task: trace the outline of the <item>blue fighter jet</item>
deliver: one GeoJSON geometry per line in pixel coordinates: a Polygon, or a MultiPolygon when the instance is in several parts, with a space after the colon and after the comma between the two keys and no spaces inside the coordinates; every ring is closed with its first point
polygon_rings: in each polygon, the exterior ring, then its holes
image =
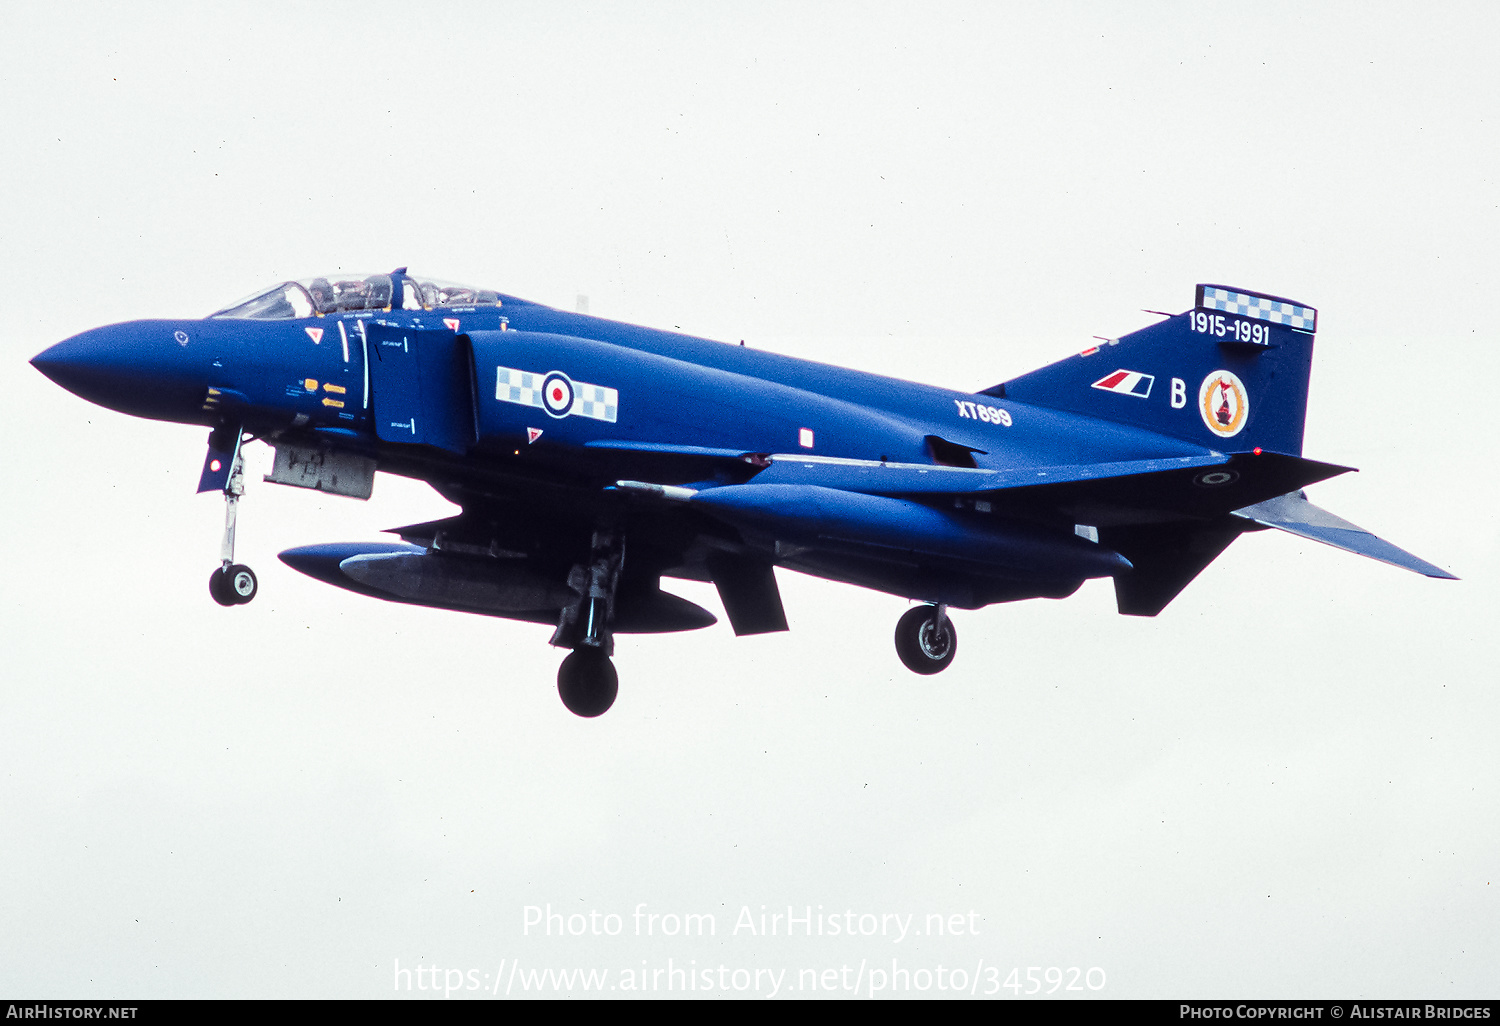
{"type": "Polygon", "coordinates": [[[46,376],[88,400],[128,414],[210,427],[199,491],[222,490],[227,504],[220,566],[210,577],[210,595],[226,607],[251,601],[257,576],[234,559],[236,505],[243,491],[241,447],[259,439],[276,449],[270,481],[368,499],[377,469],[425,481],[463,511],[453,518],[394,529],[402,541],[317,544],[282,552],[283,562],[326,583],[378,598],[552,625],[551,644],[570,650],[557,675],[562,702],[578,716],[598,716],[615,701],[618,677],[610,660],[615,633],[686,631],[717,622],[710,612],[661,588],[663,577],[713,582],[736,635],[787,630],[775,566],[918,600],[895,627],[897,655],[913,672],[935,674],[953,661],[957,636],[946,610],[1073,593],[1088,578],[1112,577],[1121,614],[1154,616],[1242,532],[1275,528],[1437,578],[1452,575],[1309,503],[1302,488],[1350,469],[1302,457],[1303,429],[1317,312],[1303,303],[1242,289],[1199,284],[1193,308],[978,393],[957,392],[555,309],[515,297],[413,275],[403,267],[387,274],[286,281],[199,321],[140,320],[87,331],[51,347],[31,361],[46,376]]]}

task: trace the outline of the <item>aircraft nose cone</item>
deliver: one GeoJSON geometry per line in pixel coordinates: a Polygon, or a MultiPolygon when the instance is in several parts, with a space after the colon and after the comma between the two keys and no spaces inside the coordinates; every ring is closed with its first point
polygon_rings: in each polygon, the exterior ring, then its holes
{"type": "Polygon", "coordinates": [[[47,348],[29,363],[54,382],[86,400],[133,415],[166,420],[196,420],[206,390],[203,375],[175,340],[173,325],[163,322],[134,322],[86,331],[47,348]]]}
{"type": "Polygon", "coordinates": [[[52,346],[30,360],[30,364],[54,382],[72,390],[69,380],[73,380],[72,368],[77,361],[74,349],[70,344],[72,339],[52,346]]]}
{"type": "Polygon", "coordinates": [[[31,365],[53,381],[72,392],[91,398],[87,393],[95,390],[101,382],[117,373],[118,368],[113,367],[109,348],[92,343],[80,335],[55,344],[30,360],[31,365]]]}

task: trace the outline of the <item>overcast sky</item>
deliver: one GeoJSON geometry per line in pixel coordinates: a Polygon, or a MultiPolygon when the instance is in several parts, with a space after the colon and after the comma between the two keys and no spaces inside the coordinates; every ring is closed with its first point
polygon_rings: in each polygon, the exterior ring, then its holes
{"type": "MultiPolygon", "coordinates": [[[[531,971],[595,969],[609,986],[685,987],[751,995],[871,992],[881,971],[899,996],[999,992],[1013,969],[1106,997],[1495,997],[1500,988],[1495,426],[1500,144],[1493,5],[465,4],[5,5],[0,84],[0,270],[11,305],[0,335],[0,390],[11,418],[0,483],[0,993],[40,997],[432,997],[433,967],[455,998],[519,992],[531,971]],[[275,559],[292,545],[362,539],[451,509],[425,486],[381,475],[367,504],[261,483],[270,451],[254,445],[238,548],[262,586],[252,606],[221,610],[208,594],[223,501],[194,493],[206,432],[90,407],[25,365],[42,348],[89,327],[136,318],[200,316],[281,278],[400,266],[601,315],[975,391],[1190,305],[1197,281],[1289,295],[1320,309],[1306,455],[1362,470],[1309,489],[1312,500],[1459,575],[1435,581],[1272,531],[1242,538],[1157,619],[1120,618],[1106,581],[1067,598],[955,613],[960,652],[944,675],[919,679],[900,666],[891,639],[903,600],[783,572],[790,633],[736,640],[725,623],[694,634],[619,639],[620,700],[596,722],[560,707],[548,628],[380,603],[308,580],[275,559]],[[762,936],[761,908],[831,918],[874,936],[762,936]],[[619,934],[552,937],[526,917],[549,906],[619,934]],[[713,937],[659,936],[687,913],[713,916],[713,937]]],[[[674,589],[719,612],[710,586],[674,589]]]]}

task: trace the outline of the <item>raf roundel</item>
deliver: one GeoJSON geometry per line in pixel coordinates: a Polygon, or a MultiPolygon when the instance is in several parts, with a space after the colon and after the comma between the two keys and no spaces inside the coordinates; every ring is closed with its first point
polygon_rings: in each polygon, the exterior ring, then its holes
{"type": "Polygon", "coordinates": [[[1248,393],[1242,381],[1232,372],[1225,370],[1216,370],[1208,375],[1201,384],[1198,402],[1199,411],[1206,426],[1216,435],[1226,438],[1236,436],[1243,428],[1248,418],[1249,406],[1248,393]]]}
{"type": "Polygon", "coordinates": [[[572,381],[561,372],[555,371],[548,374],[544,379],[542,393],[544,409],[551,415],[559,418],[567,416],[574,403],[574,390],[572,381]]]}
{"type": "Polygon", "coordinates": [[[535,372],[498,366],[495,398],[499,401],[540,408],[553,418],[577,416],[615,423],[618,415],[619,393],[615,388],[575,381],[561,371],[535,372]]]}

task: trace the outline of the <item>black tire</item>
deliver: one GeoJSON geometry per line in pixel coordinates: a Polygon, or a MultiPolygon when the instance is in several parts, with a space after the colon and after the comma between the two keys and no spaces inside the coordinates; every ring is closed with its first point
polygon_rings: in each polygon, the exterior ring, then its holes
{"type": "Polygon", "coordinates": [[[601,715],[611,707],[618,693],[618,677],[615,669],[607,656],[593,648],[578,648],[565,658],[558,671],[558,692],[567,709],[580,717],[591,718],[601,715]]]}
{"type": "Polygon", "coordinates": [[[237,599],[234,593],[230,576],[226,568],[221,568],[214,571],[210,577],[209,586],[210,595],[219,605],[228,607],[237,604],[237,599]]]}
{"type": "Polygon", "coordinates": [[[936,674],[944,669],[953,661],[957,646],[956,628],[945,614],[937,623],[937,607],[930,605],[914,607],[903,615],[896,626],[895,639],[897,653],[904,665],[915,673],[926,675],[936,674]]]}
{"type": "Polygon", "coordinates": [[[255,575],[247,565],[235,564],[228,568],[227,577],[229,583],[228,588],[234,604],[246,604],[253,600],[258,590],[258,582],[255,575]]]}

